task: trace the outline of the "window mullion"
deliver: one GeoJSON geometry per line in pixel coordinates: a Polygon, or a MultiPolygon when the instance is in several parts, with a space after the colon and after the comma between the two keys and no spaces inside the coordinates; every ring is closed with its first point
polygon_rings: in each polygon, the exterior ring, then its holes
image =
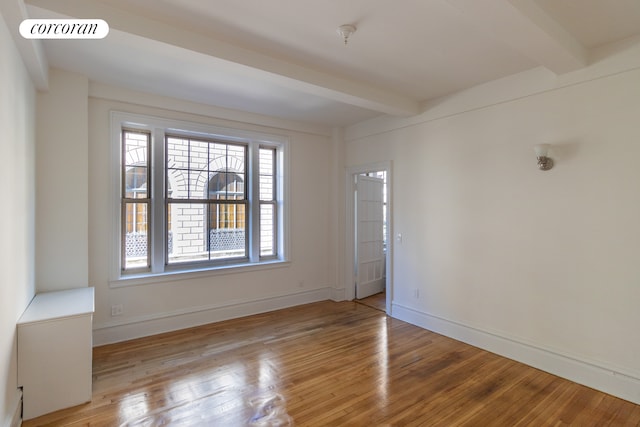
{"type": "Polygon", "coordinates": [[[152,240],[151,255],[152,259],[151,266],[152,273],[160,273],[164,271],[166,249],[165,251],[166,231],[165,218],[166,214],[165,191],[165,137],[163,129],[155,129],[152,135],[151,148],[152,155],[151,168],[151,206],[152,214],[150,219],[151,225],[151,234],[152,240]]]}

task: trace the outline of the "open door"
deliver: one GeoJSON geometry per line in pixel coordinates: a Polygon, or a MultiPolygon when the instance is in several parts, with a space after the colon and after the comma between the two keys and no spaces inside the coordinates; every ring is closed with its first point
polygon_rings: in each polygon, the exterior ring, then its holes
{"type": "Polygon", "coordinates": [[[355,225],[356,251],[355,256],[356,298],[361,299],[385,290],[384,267],[385,263],[383,229],[383,208],[383,197],[384,179],[362,175],[356,175],[356,201],[355,205],[356,217],[355,225]]]}

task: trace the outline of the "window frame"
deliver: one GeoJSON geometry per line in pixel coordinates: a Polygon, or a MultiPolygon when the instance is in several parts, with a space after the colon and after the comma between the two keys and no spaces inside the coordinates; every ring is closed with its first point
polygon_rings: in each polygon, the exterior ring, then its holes
{"type": "Polygon", "coordinates": [[[112,240],[112,263],[110,285],[115,287],[161,280],[174,280],[176,274],[196,276],[227,273],[256,268],[269,268],[288,263],[288,198],[288,158],[289,142],[288,137],[249,130],[228,128],[218,126],[116,111],[111,111],[111,124],[113,209],[112,240]],[[247,197],[245,214],[247,238],[246,257],[169,264],[167,242],[167,207],[170,200],[166,197],[167,179],[166,169],[167,137],[182,137],[218,143],[247,146],[247,154],[245,190],[247,197]],[[150,133],[148,191],[150,210],[148,216],[149,269],[124,270],[124,195],[123,138],[125,130],[150,133]],[[275,170],[274,181],[276,228],[274,239],[275,252],[273,256],[260,256],[260,222],[259,153],[261,148],[275,149],[274,164],[275,170]]]}
{"type": "MultiPolygon", "coordinates": [[[[251,172],[252,166],[248,161],[249,156],[252,146],[246,143],[224,141],[219,138],[209,138],[189,136],[185,133],[177,134],[170,132],[164,132],[164,158],[163,169],[164,177],[163,181],[164,187],[163,191],[165,243],[168,239],[169,228],[167,219],[170,204],[200,204],[204,206],[241,204],[245,205],[245,240],[244,255],[221,259],[197,260],[178,262],[171,262],[168,251],[168,244],[164,244],[162,248],[159,247],[155,250],[164,250],[164,256],[165,270],[181,270],[192,267],[225,265],[242,264],[249,262],[252,258],[250,250],[251,233],[249,229],[250,221],[247,217],[246,213],[251,211],[250,189],[246,182],[251,172]],[[239,200],[227,199],[212,200],[207,197],[201,199],[189,197],[185,198],[170,198],[168,193],[169,169],[168,163],[169,153],[169,142],[171,138],[180,138],[187,139],[189,143],[194,142],[222,144],[229,146],[244,147],[245,182],[243,198],[239,200]]],[[[211,219],[207,214],[206,223],[211,219]]],[[[190,174],[192,169],[188,168],[190,174]]],[[[179,170],[177,167],[172,170],[179,170]]]]}
{"type": "MultiPolygon", "coordinates": [[[[120,190],[121,194],[120,207],[121,216],[120,227],[120,265],[123,266],[126,262],[126,245],[124,244],[126,237],[127,209],[127,204],[145,204],[147,217],[147,240],[146,245],[147,249],[146,266],[128,269],[131,274],[138,272],[145,272],[149,270],[151,266],[151,241],[150,237],[151,229],[151,210],[152,199],[151,194],[153,190],[151,175],[151,136],[149,132],[136,129],[131,129],[123,126],[120,131],[120,143],[121,147],[120,156],[120,190]],[[147,136],[147,151],[145,160],[146,164],[146,197],[142,199],[134,198],[130,198],[126,196],[126,155],[123,149],[124,142],[124,136],[126,132],[136,133],[147,136]]],[[[138,166],[134,164],[132,167],[138,166]]]]}
{"type": "MultiPolygon", "coordinates": [[[[260,193],[260,186],[258,189],[258,210],[259,216],[262,212],[262,205],[268,205],[272,206],[274,219],[273,221],[275,225],[275,232],[272,238],[272,250],[273,254],[269,255],[259,255],[263,259],[275,259],[278,255],[278,196],[277,192],[278,184],[278,174],[277,149],[272,146],[259,145],[258,151],[265,149],[272,150],[274,151],[272,163],[273,179],[271,200],[263,200],[260,193]]],[[[261,253],[262,247],[262,242],[259,242],[259,247],[258,249],[261,253]]],[[[259,223],[262,223],[262,218],[259,218],[259,223]]]]}

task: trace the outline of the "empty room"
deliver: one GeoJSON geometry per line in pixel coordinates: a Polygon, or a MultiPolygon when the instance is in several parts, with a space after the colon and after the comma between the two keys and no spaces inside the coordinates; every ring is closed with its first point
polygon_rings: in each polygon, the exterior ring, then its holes
{"type": "Polygon", "coordinates": [[[4,188],[0,221],[0,426],[459,426],[640,425],[640,0],[353,0],[342,2],[299,0],[1,0],[0,5],[0,175],[4,188]]]}

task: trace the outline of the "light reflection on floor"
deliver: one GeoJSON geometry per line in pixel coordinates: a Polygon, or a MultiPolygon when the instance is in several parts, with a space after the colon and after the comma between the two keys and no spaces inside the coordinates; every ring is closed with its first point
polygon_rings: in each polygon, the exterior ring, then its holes
{"type": "Polygon", "coordinates": [[[387,393],[388,391],[388,380],[389,376],[388,369],[389,358],[388,349],[388,332],[387,317],[383,317],[379,319],[378,345],[379,363],[378,382],[377,380],[378,388],[379,407],[387,407],[388,397],[387,393]]]}
{"type": "Polygon", "coordinates": [[[149,411],[147,400],[148,393],[145,390],[140,392],[125,396],[119,403],[119,417],[125,425],[130,420],[134,420],[147,415],[149,411]]]}
{"type": "Polygon", "coordinates": [[[284,426],[293,425],[293,419],[287,414],[286,404],[286,400],[280,393],[276,393],[275,390],[279,389],[279,376],[276,364],[278,359],[272,354],[266,352],[261,354],[258,363],[258,389],[248,402],[254,413],[250,420],[250,425],[263,426],[284,426]]]}
{"type": "Polygon", "coordinates": [[[243,364],[238,362],[205,373],[201,372],[179,377],[165,386],[164,398],[160,406],[157,394],[153,402],[154,394],[145,390],[128,395],[119,402],[119,419],[122,426],[166,425],[181,424],[185,413],[199,412],[205,414],[201,419],[204,424],[214,418],[224,418],[233,423],[227,425],[273,426],[284,426],[293,425],[293,419],[287,414],[286,400],[283,395],[275,391],[279,380],[277,371],[274,367],[273,355],[261,354],[258,363],[257,378],[250,378],[243,364]]]}

